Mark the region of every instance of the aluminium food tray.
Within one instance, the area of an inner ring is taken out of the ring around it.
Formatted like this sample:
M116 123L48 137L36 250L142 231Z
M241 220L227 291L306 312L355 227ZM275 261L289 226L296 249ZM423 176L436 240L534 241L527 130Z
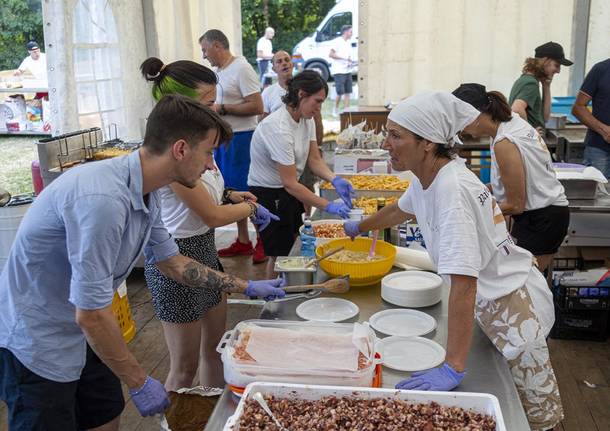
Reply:
M416 403L429 403L434 401L443 406L463 408L490 415L496 420L496 431L507 431L498 400L494 395L481 393L402 390L390 389L355 387L325 386L255 382L248 385L239 403L235 412L227 421L223 431L238 431L236 426L243 412L246 401L250 395L256 392L260 392L264 395L272 395L283 398L297 398L309 400L316 400L328 396L342 397L347 396L353 396L361 399L382 398L399 399Z

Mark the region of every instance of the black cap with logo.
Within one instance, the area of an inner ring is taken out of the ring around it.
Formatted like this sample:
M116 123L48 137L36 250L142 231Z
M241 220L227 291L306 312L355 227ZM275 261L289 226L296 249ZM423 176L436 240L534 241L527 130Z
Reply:
M38 43L34 41L29 41L26 46L28 51L32 51L38 49L40 49Z
M546 57L558 61L561 65L568 66L573 65L573 62L565 58L563 47L559 44L551 41L539 46L535 50L535 58L542 58Z

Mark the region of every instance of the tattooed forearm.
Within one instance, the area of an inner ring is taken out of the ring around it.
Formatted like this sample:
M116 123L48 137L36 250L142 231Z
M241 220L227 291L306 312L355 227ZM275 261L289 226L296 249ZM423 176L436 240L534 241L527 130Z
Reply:
M182 273L182 283L190 287L199 288L206 288L216 290L223 292L243 292L246 286L244 281L238 278L218 272L197 262L191 260L184 265Z

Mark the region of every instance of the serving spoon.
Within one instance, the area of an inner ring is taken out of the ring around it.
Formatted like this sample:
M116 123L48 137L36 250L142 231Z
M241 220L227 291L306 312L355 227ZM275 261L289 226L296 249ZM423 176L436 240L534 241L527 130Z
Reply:
M262 408L273 420L277 426L278 427L280 428L280 431L290 431L289 429L283 426L275 416L269 407L264 398L261 392L256 392L252 395L252 399L254 399Z
M291 292L300 292L310 290L319 290L327 292L336 294L341 293L345 293L349 291L349 276L345 276L339 277L328 280L323 283L319 284L303 285L298 285L282 287L283 290L288 293Z

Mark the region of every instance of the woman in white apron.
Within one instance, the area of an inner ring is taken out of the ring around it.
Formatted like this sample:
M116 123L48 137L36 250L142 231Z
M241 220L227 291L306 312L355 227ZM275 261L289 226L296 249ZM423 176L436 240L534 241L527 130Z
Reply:
M471 342L474 318L507 361L532 430L546 430L558 424L564 416L561 401L545 338L554 323L552 296L541 273L534 267L532 253L515 245L507 231L503 215L491 192L465 165L463 160L455 156L453 146L460 141L456 134L480 115L477 110L448 93L425 93L407 98L390 111L387 124L387 137L382 147L389 151L393 168L400 171L410 170L414 175L412 184L397 203L388 206L364 221L349 221L344 225L346 233L352 238L363 232L393 226L411 218L416 217L431 257L445 281L450 285L447 354L443 366L417 373L398 383L397 388L408 389L449 391L457 387L467 374L466 364Z

